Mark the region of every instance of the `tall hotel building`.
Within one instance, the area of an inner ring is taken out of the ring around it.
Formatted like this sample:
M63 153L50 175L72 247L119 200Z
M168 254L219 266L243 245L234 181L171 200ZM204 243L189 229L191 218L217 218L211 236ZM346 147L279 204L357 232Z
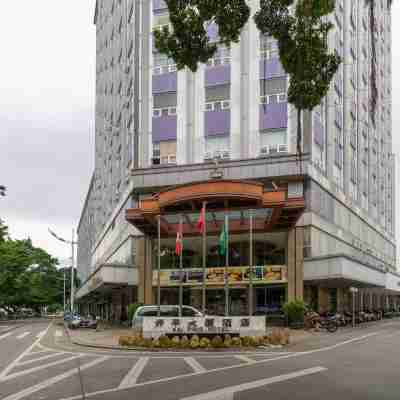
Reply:
M203 278L206 283L206 306L209 313L222 314L225 308L225 285L229 286L229 313L236 314L273 312L289 299L302 299L320 311L349 309L353 305L349 287L359 287L355 306L359 309L397 307L400 278L396 270L394 163L392 150L391 101L391 8L388 0L374 0L373 13L365 0L336 0L336 11L329 17L335 26L329 37L330 47L337 50L343 61L322 104L302 117L303 153L300 161L296 154L296 110L287 100L288 79L280 63L276 42L260 34L251 17L241 34L240 43L227 48L220 45L216 56L194 74L187 70L177 71L174 61L157 52L152 35L153 29L170 23L164 0L97 0L94 22L97 30L95 167L79 224L78 272L83 283L76 295L83 312L90 311L109 319L126 320L128 304L138 302L153 304L157 302L157 286L160 278L162 304L177 304L179 287L183 284L183 302L201 308ZM206 208L206 259L203 255L203 241L195 226L204 203ZM221 258L218 251L219 235L227 219L229 236L228 255ZM175 240L181 226L183 235L182 275L180 260L175 254ZM211 40L218 41L218 29L212 24L207 29ZM259 6L259 0L248 0L253 15ZM253 278L249 279L249 265L253 268Z

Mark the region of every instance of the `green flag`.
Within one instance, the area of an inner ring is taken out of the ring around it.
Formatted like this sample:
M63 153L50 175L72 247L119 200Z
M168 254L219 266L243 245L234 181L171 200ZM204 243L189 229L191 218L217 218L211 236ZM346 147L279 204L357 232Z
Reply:
M228 241L226 225L226 221L225 221L222 228L219 238L219 254L221 255L225 255L227 251L227 245Z

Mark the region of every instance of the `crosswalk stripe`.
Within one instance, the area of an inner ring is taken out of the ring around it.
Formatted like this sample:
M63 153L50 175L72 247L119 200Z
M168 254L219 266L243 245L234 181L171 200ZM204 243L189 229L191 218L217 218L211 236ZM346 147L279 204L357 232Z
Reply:
M198 373L205 372L206 370L197 360L192 357L185 357L184 360L193 370L194 372Z
M82 353L74 356L66 358L47 364L46 364L31 368L21 371L10 374L1 379L0 378L0 382L3 382L8 381L17 377L29 374L36 371L54 366L74 360L80 357L82 357Z
M46 380L31 387L25 389L17 393L12 394L2 400L19 400L32 394L55 384L69 377L74 375L78 372L77 368L73 368L66 372ZM80 369L81 371L85 370L102 362L103 362L110 357L104 356L105 357L98 358L81 366Z
M41 338L46 334L47 330L48 329L45 330L40 332L36 337L36 338L40 339Z
M67 353L61 352L54 352L54 353L36 358L31 359L23 362L18 363L18 367L19 366L27 365L38 361L41 361L61 355L65 354ZM37 354L35 353L34 353L32 354Z
M235 359L236 358L247 363L254 363L255 361L255 360L248 357L244 355L235 355Z
M286 374L263 379L238 385L234 386L230 386L225 388L206 393L183 398L180 400L233 400L236 393L259 388L260 387L301 377L322 372L327 370L327 368L321 367L315 367Z
M138 379L143 371L149 360L149 357L141 357L135 364L132 368L126 375L121 382L119 386L119 388L127 388L132 386L135 385Z
M10 336L12 333L10 332L5 334L4 334L0 336L0 340L5 339L5 338Z
M20 335L16 337L18 338L16 339L22 339L29 335L31 332L25 332Z

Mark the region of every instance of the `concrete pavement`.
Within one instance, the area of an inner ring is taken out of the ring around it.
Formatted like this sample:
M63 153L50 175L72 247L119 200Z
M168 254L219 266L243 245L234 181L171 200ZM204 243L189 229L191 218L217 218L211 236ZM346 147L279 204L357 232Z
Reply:
M149 398L153 400L205 400L209 399L230 400L265 400L266 396L271 396L275 399L286 399L292 396L296 399L336 399L339 395L346 399L398 399L400 391L400 321L390 321L363 327L355 330L340 330L337 334L315 337L317 344L307 343L303 349L228 354L214 353L138 353L89 349L68 345L68 337L61 326L51 326L43 339L36 339L37 334L45 330L47 325L37 326L37 331L24 335L32 330L33 326L22 326L0 341L1 360L5 347L2 342L7 343L6 347L15 351L0 367L0 399L5 400L33 399L38 400L80 399L83 388L87 398L98 400ZM77 372L78 365L81 370L81 377Z

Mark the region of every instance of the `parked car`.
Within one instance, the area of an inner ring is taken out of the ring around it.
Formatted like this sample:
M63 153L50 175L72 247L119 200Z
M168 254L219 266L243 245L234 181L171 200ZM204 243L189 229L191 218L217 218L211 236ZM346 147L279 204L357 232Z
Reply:
M79 326L79 328L96 329L98 325L98 321L96 318L89 317L81 319Z
M137 330L141 330L143 325L143 317L156 317L158 314L158 305L146 305L138 308L135 313L132 320L132 328ZM160 308L160 317L179 317L179 305L161 305ZM184 305L182 308L182 317L203 317L204 315L200 311L193 307Z
M76 329L80 327L81 319L81 317L80 316L75 314L76 315L72 315L68 321L68 327L71 329Z

